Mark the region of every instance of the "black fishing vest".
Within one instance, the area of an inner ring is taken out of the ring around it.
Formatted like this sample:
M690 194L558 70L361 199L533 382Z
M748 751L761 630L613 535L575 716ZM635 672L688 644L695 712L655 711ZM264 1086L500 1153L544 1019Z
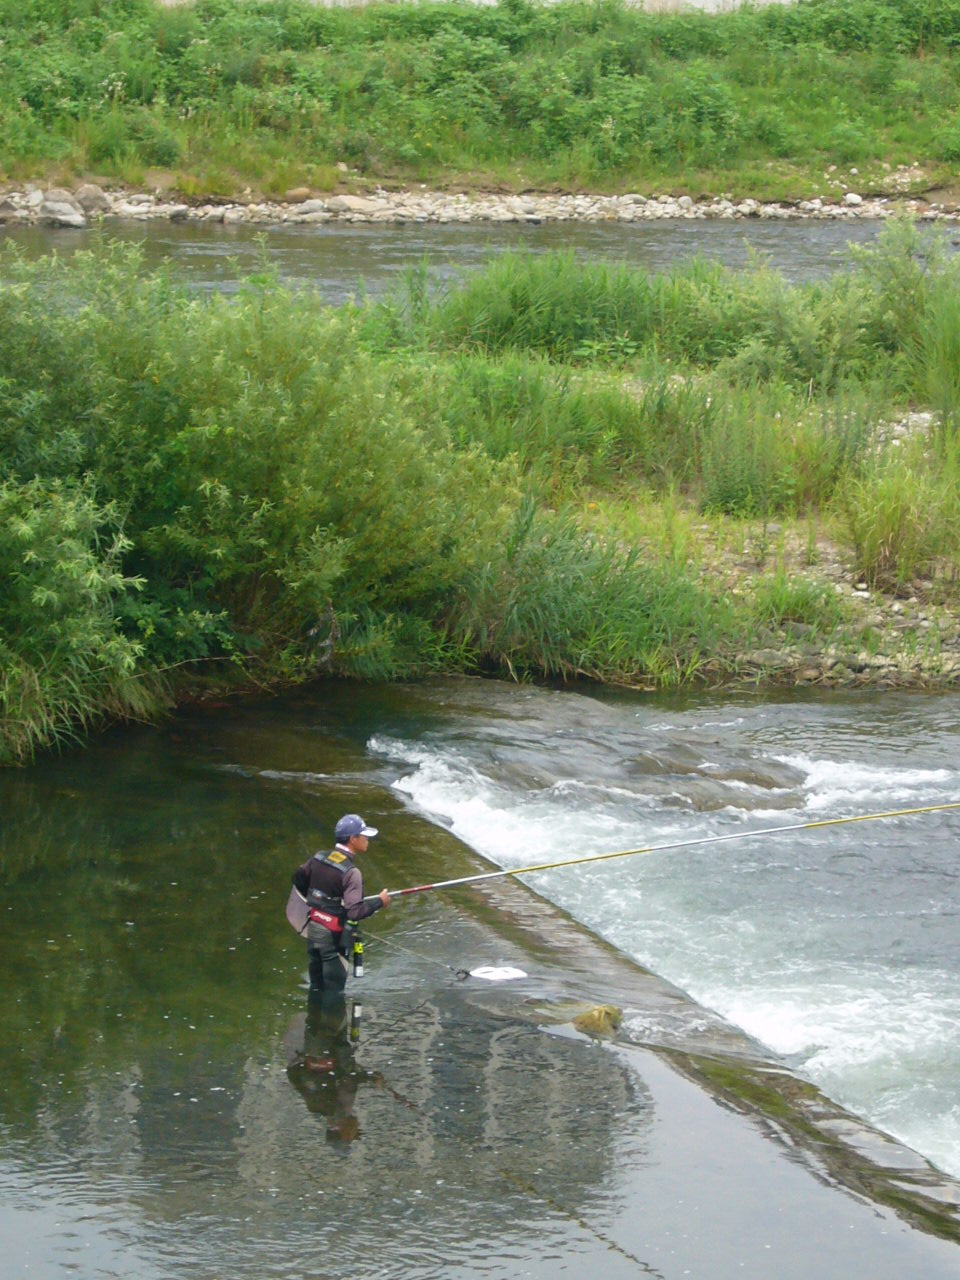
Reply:
M311 882L317 876L320 883L315 887L311 885L307 897L310 923L325 926L331 933L340 934L347 916L342 901L343 883L346 873L352 864L350 857L337 848L324 857L315 859L320 863L320 868L311 872Z

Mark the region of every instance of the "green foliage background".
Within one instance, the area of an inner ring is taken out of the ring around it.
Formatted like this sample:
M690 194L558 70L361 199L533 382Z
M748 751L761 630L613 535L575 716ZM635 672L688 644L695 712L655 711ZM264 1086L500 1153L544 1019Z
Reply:
M329 186L342 160L364 175L386 179L495 179L513 184L561 182L601 186L720 183L752 194L808 188L825 163L954 162L960 146L959 4L957 0L814 0L723 14L649 15L611 1L540 6L512 0L488 8L465 4L387 4L352 10L293 0L200 0L185 7L161 8L152 0L0 0L0 172L19 175L50 171L115 175L135 182L150 166L176 170L186 192L230 192L247 180L272 193L301 180Z
M680 560L665 560L583 519L584 496L649 490L734 518L835 511L846 526L864 576L893 587L960 547L960 394L956 374L960 264L941 241L901 225L824 283L792 287L763 266L738 274L699 261L661 276L558 256L506 255L449 292L432 292L418 272L395 298L338 309L279 286L266 269L232 298L198 297L143 269L138 250L103 244L68 261L0 256L0 717L0 757L10 761L108 715L148 715L195 684L267 685L326 673L381 678L434 670L477 669L672 684L736 664L737 648L762 626L788 617L830 630L838 622L834 603L783 580L739 610ZM913 401L935 404L936 429L895 453L884 444L880 409Z

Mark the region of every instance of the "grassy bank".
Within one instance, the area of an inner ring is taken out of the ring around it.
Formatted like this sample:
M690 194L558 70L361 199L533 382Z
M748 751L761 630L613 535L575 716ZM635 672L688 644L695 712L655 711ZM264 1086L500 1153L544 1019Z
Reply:
M249 186L271 196L297 185L330 190L346 165L358 181L451 183L481 185L720 192L773 198L830 193L828 166L859 169L860 189L885 190L899 166L921 162L928 182L952 183L960 153L959 0L816 0L724 14L648 15L613 3L536 5L510 0L491 8L452 4L322 8L301 0L200 0L186 7L162 8L149 0L0 0L0 178L105 176L139 187L160 170L187 195L232 195Z
M557 257L506 256L446 295L431 294L422 271L411 274L402 297L336 311L281 287L265 271L232 300L192 297L160 274L144 275L136 252L115 247L29 264L11 253L0 258L0 696L0 755L14 762L63 734L113 715L148 715L198 683L250 687L332 673L374 678L462 669L665 685L729 673L776 628L791 625L819 643L867 644L830 586L787 565L783 529L828 527L868 585L905 594L919 574L949 602L960 552L960 308L960 262L910 227L896 227L827 283L792 287L764 268L738 274L698 262L663 277ZM755 561L746 583L727 581L697 548L736 545ZM930 404L929 428L903 436L889 429L897 406ZM818 557L817 537L807 536L807 565Z

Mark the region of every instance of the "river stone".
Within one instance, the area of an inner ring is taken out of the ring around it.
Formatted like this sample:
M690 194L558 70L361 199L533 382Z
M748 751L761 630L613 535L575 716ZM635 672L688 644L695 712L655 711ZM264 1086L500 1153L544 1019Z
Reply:
M9 200L5 198L0 201L0 223L10 221L16 219L18 211L15 205Z
M546 1024L560 1024L569 1023L585 1034L597 1036L613 1034L620 1026L622 1021L622 1010L615 1006L602 1004L595 1006L589 1006L579 1002L553 1002L535 1003L529 1006L537 1018Z
M383 207L382 202L362 197L349 195L338 195L330 198L327 202L327 209L332 212L343 213L369 214L380 211Z
M306 187L297 187L286 191L284 198L287 203L296 204L309 200L310 196L310 189Z
M121 199L113 206L113 213L120 217L144 220L152 216L155 211L154 206L148 206L138 203L134 203L126 199Z
M70 193L63 190L54 188L46 192L40 205L40 220L48 225L81 228L86 226L86 220L83 210Z
M768 648L763 648L744 654L746 662L766 668L778 668L784 666L784 654L779 650Z
M101 187L92 183L87 183L80 186L77 190L74 197L76 202L86 214L107 212L111 209L110 201Z
M858 194L849 190L844 196L844 204L848 207L859 207L863 202L862 197Z

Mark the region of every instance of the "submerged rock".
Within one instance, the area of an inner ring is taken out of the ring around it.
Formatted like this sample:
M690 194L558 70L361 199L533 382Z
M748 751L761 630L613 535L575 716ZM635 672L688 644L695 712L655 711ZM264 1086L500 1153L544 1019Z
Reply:
M592 1006L581 1003L552 1002L533 1005L534 1012L542 1022L555 1025L569 1024L582 1033L596 1038L614 1035L622 1024L622 1010L616 1006L605 1004Z

